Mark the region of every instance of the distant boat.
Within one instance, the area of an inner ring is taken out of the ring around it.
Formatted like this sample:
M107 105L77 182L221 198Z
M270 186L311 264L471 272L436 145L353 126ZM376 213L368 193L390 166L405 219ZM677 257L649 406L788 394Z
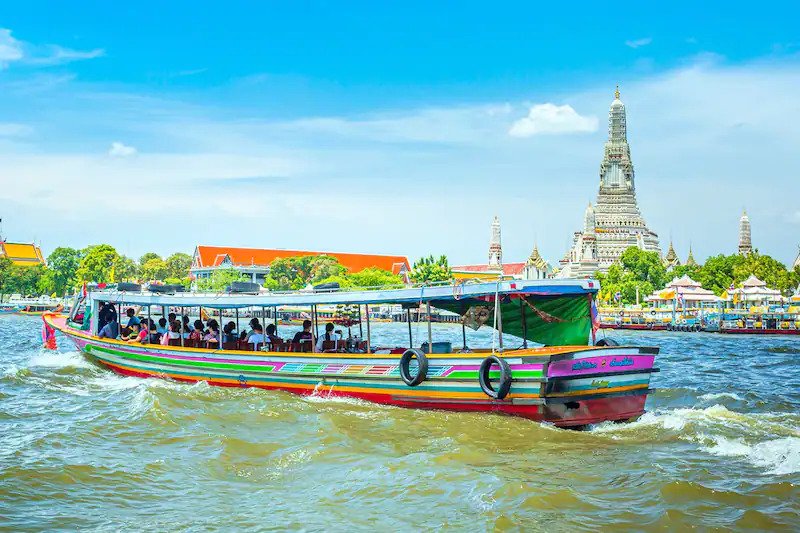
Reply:
M67 335L84 352L101 365L123 375L162 378L230 387L257 387L310 395L351 397L400 407L511 414L564 427L578 427L605 421L627 421L643 414L658 348L617 346L613 341L600 341L601 346L590 346L589 339L593 336L592 303L600 284L592 280L498 281L494 282L365 291L272 293L265 295L158 294L146 292L89 292L72 310L69 316L45 314L45 324ZM347 305L358 310L359 324L353 330L364 332L360 317L366 317L366 336L322 341L322 352L313 351L313 342L294 343L268 339L266 344L219 343L173 339L164 344L144 344L97 337L99 309L103 302L113 302L118 310L129 304L151 307L194 308L220 318L224 309L260 309L262 317L270 307L274 317L279 306L305 307L316 327L318 305ZM463 348L453 348L450 342L434 342L429 321L426 340L418 349L411 345L411 322L408 346L374 346L371 337L369 305L402 305L408 313L422 305L456 313L462 317ZM465 328L493 327L493 346L467 348ZM514 343L523 345L508 349L509 334L514 335ZM528 347L528 340L547 346Z

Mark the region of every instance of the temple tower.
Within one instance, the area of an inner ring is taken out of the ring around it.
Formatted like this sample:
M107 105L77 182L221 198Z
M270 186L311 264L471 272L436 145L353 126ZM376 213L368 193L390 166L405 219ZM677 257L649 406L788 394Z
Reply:
M751 228L749 218L745 210L740 218L739 233L739 240L738 251L740 255L746 256L752 253Z
M559 277L590 277L597 271L606 272L611 265L618 261L620 256L628 247L636 246L643 250L661 253L657 234L648 228L639 210L636 195L634 167L627 138L627 126L626 109L620 98L618 86L609 110L608 135L599 169L600 180L597 200L592 208L592 224L587 224L587 212L585 216L583 231L575 232L572 247L561 261L562 267ZM588 255L589 250L594 250L594 258Z
M488 255L489 259L488 264L490 269L502 270L502 257L501 232L499 218L495 216L491 225L490 241Z

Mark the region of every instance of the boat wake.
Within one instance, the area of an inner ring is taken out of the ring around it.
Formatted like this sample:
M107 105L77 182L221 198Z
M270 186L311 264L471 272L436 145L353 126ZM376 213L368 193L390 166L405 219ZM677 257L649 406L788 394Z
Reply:
M793 414L761 413L739 413L719 404L703 408L658 409L646 413L636 421L626 424L603 423L592 428L590 433L618 440L648 439L662 442L671 438L696 444L701 451L712 455L739 458L760 470L764 475L784 475L800 473L800 416ZM714 396L729 398L737 395L729 393L723 393Z

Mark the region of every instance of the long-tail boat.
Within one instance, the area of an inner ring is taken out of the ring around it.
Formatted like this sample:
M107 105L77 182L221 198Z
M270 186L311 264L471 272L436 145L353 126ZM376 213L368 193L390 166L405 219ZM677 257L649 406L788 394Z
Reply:
M100 291L88 293L68 315L45 315L45 326L61 331L94 361L122 375L162 378L230 387L256 387L297 393L351 397L401 407L511 414L564 427L579 427L606 421L628 421L643 414L658 348L619 346L605 339L594 345L595 318L594 299L600 284L592 280L536 280L352 291L273 293L250 295ZM321 353L288 343L243 346L237 343L207 344L171 339L168 345L131 343L97 336L100 305L112 302L120 313L126 305L139 305L144 312L154 307L184 310L201 308L211 316L221 315L222 310L254 310L264 317L270 309L276 317L279 306L307 306L313 319L318 305L348 305L367 319L365 342L333 342ZM427 341L417 348L411 345L411 324L409 320L409 345L395 349L372 346L369 305L401 304L411 317L411 309L434 308L462 315L462 327L489 327L492 332L492 347L467 348L463 329L464 347L453 349L450 343L434 342L430 321L427 327ZM511 339L520 346L508 348Z

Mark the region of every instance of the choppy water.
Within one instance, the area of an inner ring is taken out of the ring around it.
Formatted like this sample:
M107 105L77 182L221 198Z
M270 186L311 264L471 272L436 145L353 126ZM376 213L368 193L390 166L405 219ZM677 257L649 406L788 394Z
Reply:
M693 525L708 528L800 530L800 340L789 338L756 338L680 333L615 334L627 343L662 346L654 385L660 390L648 400L648 414L628 425L602 425L586 432L560 430L517 418L398 409L360 402L249 389L225 389L116 376L87 362L62 336L57 354L40 351L40 321L35 317L0 317L0 530L209 530L238 528L327 530L510 529L565 531L589 529L675 529ZM373 339L402 343L408 331L400 324L374 325ZM442 325L434 333L460 340L460 328Z

